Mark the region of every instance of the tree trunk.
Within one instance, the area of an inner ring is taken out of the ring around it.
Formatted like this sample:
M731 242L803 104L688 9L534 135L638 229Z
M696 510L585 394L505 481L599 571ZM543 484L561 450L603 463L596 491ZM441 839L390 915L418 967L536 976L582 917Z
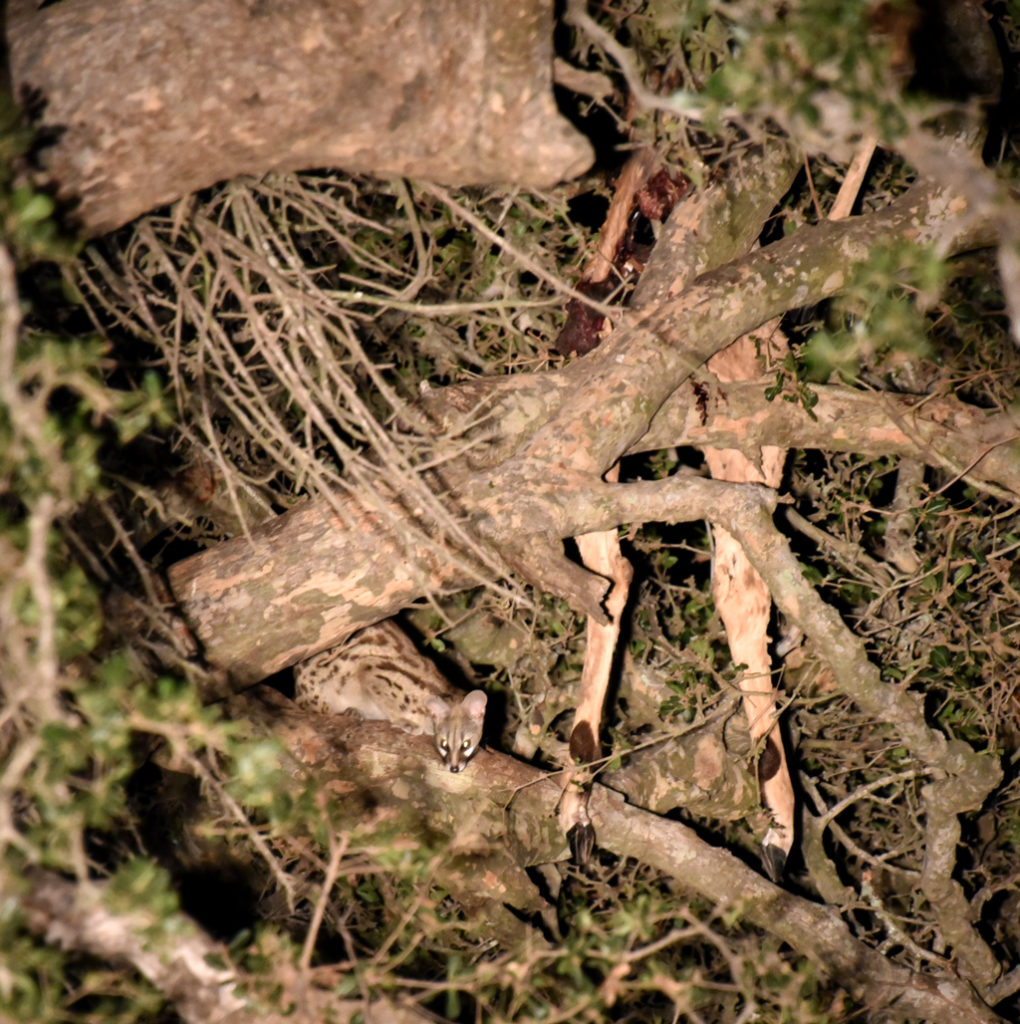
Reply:
M13 0L6 14L11 79L15 96L44 106L41 127L53 143L45 152L47 168L63 199L80 202L76 214L89 234L104 233L157 206L236 175L331 166L382 177L417 177L460 184L501 183L544 188L582 173L593 160L589 142L558 114L552 95L552 5L546 0L433 0L427 3L402 0L286 0L270 3L217 0L142 4L120 0L80 0L39 8L33 0Z

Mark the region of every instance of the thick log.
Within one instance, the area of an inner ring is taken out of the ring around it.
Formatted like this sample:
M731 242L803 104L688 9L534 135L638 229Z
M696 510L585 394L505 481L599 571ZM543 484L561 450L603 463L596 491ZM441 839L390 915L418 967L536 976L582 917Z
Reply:
M583 172L592 163L591 145L558 112L552 96L552 4L545 0L430 0L279 0L270 4L216 0L146 4L121 0L80 0L39 8L35 0L13 0L6 14L11 80L16 95L45 105L40 125L56 142L45 151L46 164L62 198L79 200L78 217L89 234L104 233L157 206L238 174L332 166L356 173L427 178L457 184L502 183L544 188Z
M391 518L360 506L354 499L336 498L345 513L341 517L328 501L311 501L252 530L249 537L240 536L169 567L170 588L200 642L207 662L228 672L234 687L247 685L339 642L358 628L391 616L425 594L467 587L472 581L452 558L444 561L433 548L413 547ZM394 502L391 514L398 519L406 513Z

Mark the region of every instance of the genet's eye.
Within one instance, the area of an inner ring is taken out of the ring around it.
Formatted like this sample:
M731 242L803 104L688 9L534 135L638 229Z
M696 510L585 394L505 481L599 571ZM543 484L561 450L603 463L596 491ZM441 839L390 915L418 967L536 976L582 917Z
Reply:
M466 751L471 748L471 740L465 739L462 744L462 749Z
M440 749L445 752L448 748L448 743L446 739L439 739L439 745Z

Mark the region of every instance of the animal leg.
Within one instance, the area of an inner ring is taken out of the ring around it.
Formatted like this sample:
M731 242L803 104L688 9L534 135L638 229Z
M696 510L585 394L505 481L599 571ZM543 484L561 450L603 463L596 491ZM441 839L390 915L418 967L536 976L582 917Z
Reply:
M599 736L602 715L620 629L621 617L627 602L634 569L621 552L616 530L577 536L576 540L585 567L612 580L612 587L605 602L609 623L602 626L589 617L587 624L585 660L581 678L579 698L569 742L571 762L557 812L560 824L568 839L575 862L583 864L590 858L596 834L587 810L591 779L590 765L602 755ZM615 466L606 479L616 479Z
M713 570L713 596L724 623L733 662L747 666L739 680L752 743L759 749L758 776L763 802L774 818L762 841L762 860L768 874L776 882L782 877L794 834L795 799L776 711L776 695L772 682L767 630L770 614L771 601L767 586L751 565L738 541L722 528L716 528Z
M713 597L724 624L733 663L746 665L740 683L751 739L759 750L758 775L762 799L774 819L762 842L762 859L769 876L777 882L782 876L794 836L795 799L776 711L776 693L772 682L768 635L772 598L764 581L750 563L738 541L722 528L714 527L715 547L713 562ZM785 451L777 447L762 447L759 465L737 450L703 450L712 478L734 482L758 482L776 488L781 480ZM758 375L763 367L757 344L751 336L742 337L708 361L708 368L723 381L746 379ZM766 337L771 356L778 356L786 347L776 321L755 333Z
M795 798L776 714L776 700L771 678L767 631L772 599L764 582L750 564L739 544L725 530L715 528L716 547L713 565L713 594L724 623L733 661L748 666L740 682L751 736L754 743L764 742L757 766L763 801L773 815L773 823L763 840L762 855L767 872L776 881L782 876L793 839ZM741 338L708 360L708 367L722 382L754 378L764 369L764 354L779 360L789 347L776 319L754 333L764 341L760 347L750 335ZM781 448L762 447L760 467L737 450L703 450L712 478L737 482L760 482L776 488L780 483L785 453ZM865 136L844 180L828 219L841 220L849 214L874 151L877 139Z

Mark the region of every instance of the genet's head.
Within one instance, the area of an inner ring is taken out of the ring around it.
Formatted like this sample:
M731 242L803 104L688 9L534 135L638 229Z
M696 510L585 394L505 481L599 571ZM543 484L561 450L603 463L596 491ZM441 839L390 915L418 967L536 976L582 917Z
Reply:
M452 772L460 772L476 752L481 741L487 697L482 690L473 690L460 701L447 702L438 697L431 698L428 703L428 709L433 718L435 744L440 757Z

